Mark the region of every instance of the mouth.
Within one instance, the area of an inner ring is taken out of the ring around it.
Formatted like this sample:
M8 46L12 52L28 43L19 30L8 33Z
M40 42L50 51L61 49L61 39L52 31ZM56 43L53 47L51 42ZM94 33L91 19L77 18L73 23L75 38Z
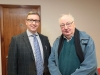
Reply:
M37 26L35 25L29 25L33 28L35 28Z
M70 31L66 30L64 31L67 33Z

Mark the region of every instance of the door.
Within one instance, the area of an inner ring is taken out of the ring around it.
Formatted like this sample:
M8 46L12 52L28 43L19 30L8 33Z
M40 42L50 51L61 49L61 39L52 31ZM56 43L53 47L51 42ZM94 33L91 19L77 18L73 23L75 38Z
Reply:
M0 24L1 30L0 28L1 36L0 34L1 38L1 47L2 61L2 75L7 75L7 65L8 53L8 49L11 39L12 36L19 34L25 31L26 30L25 21L26 16L28 12L34 10L32 11L36 11L39 12L40 15L40 10L40 6L24 6L10 5L0 5ZM38 30L39 34L41 31L41 24Z

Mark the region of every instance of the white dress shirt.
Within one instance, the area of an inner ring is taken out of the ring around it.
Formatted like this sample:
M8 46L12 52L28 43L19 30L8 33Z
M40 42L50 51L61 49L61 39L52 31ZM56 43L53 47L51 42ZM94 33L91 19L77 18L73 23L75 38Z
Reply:
M34 42L33 35L27 28L27 32L26 30L29 40L29 41L31 45L35 59L36 59L34 47L34 43L33 40ZM43 62L44 62L43 51L43 49L41 41L39 36L37 32L35 34L38 41L41 53Z

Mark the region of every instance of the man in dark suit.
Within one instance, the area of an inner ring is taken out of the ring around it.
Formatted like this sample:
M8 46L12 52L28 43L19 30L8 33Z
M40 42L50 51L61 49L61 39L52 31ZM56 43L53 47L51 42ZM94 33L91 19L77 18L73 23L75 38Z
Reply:
M26 18L26 22L25 20L27 28L26 32L23 33L16 36L12 37L9 49L8 60L8 75L47 75L51 74L49 73L47 65L48 65L48 58L51 51L50 51L51 49L49 41L47 37L48 36L45 36L41 34L37 33L37 30L40 24L40 15L38 13L34 12L30 11L32 12L29 12ZM32 38L35 37L32 35L36 35L35 36L38 41L39 48L38 49L40 50L40 54L38 54L39 57L41 54L41 58L42 64L39 61L36 60L41 59L40 58L40 57L37 59L36 48L34 47L36 47L34 42L32 41L36 41ZM41 66L42 68L41 70L39 66L39 65L43 66ZM37 65L36 64L39 62L39 63L40 64L38 65ZM38 71L39 69L42 71ZM37 66L38 66L38 67L37 69Z

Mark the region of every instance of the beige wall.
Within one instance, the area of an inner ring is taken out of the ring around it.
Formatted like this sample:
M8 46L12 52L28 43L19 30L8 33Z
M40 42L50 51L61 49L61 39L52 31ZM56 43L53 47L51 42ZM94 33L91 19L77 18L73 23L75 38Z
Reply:
M63 14L69 13L73 15L75 19L76 27L81 30L84 31L86 31L94 40L96 47L96 51L98 63L98 67L100 67L100 54L99 56L100 50L99 52L100 46L99 47L100 43L100 39L99 41L100 33L99 34L100 30L100 28L99 30L100 26L100 0L8 0L10 1L4 0L0 0L0 4L7 4L24 5L41 5L41 9L42 25L42 33L48 36L50 40L51 45L52 45L54 40L55 40L55 38L61 34L60 28L58 23L58 19L62 13ZM0 59L0 64L1 62L1 57ZM0 70L1 72L1 68Z

